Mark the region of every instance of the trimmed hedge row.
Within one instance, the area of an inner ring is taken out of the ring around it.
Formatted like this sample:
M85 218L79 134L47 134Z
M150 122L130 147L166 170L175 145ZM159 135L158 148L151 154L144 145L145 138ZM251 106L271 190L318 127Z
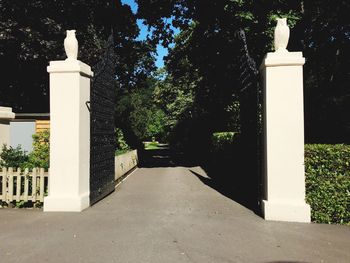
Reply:
M350 145L345 145L339 144L335 145L317 144L309 144L305 146L306 201L311 207L311 216L312 221L317 223L340 224L346 224L350 225ZM212 153L224 155L230 154L235 147L238 137L236 133L232 132L222 132L218 133L214 133L212 139Z
M311 205L311 216L313 222L322 223L350 224L350 145L329 145L314 144L310 145L305 145L305 161L306 183L306 201Z

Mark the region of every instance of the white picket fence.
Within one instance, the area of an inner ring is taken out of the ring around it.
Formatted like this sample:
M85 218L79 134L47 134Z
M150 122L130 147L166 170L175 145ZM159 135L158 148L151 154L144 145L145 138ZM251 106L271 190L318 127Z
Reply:
M22 172L21 169L7 168L0 168L0 201L9 203L13 201L30 201L34 202L38 201L43 202L44 200L44 196L48 191L48 187L49 173L45 172L43 168L35 168L31 170L26 169Z

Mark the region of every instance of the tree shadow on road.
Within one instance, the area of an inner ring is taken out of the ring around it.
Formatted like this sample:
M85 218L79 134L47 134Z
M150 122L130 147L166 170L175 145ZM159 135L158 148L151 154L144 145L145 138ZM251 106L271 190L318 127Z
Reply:
M188 170L193 174L205 184L225 196L242 205L257 214L261 215L260 209L260 205L258 185L256 178L252 177L248 172L244 173L240 172L236 169L232 169L232 165L229 165L232 160L228 159L226 164L217 165L211 166L210 164L206 166L204 164L202 167L207 175L205 176L191 169Z
M165 145L159 148L161 149L147 150L142 150L138 152L139 156L139 167L151 168L160 167L176 167L180 166L185 167L192 167L199 164L187 156L183 153L172 149Z
M245 143L238 143L231 147L228 151L217 153L213 153L205 160L200 163L207 176L205 176L192 169L188 169L201 180L205 184L227 197L239 203L259 215L261 215L260 205L262 197L262 183L261 172L262 170L258 158L257 160L256 148L252 147Z
M140 152L139 157L140 162L139 167L153 168L158 167L187 167L191 173L198 177L203 183L227 197L251 210L261 216L260 207L261 192L260 187L261 184L259 176L256 171L256 164L251 159L251 154L246 150L239 148L226 154L205 156L198 153L195 155L187 155L181 152L176 151L166 146L160 149L152 150L144 150ZM192 167L202 167L203 173Z

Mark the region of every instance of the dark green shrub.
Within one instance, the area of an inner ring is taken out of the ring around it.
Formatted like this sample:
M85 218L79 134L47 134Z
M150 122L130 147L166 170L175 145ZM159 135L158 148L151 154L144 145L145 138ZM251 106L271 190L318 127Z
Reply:
M312 221L319 223L327 223L350 224L350 145L322 145L317 144L313 145L305 145L305 160L306 182L306 201L311 205L311 211Z
M5 168L12 167L16 167L24 168L29 159L27 153L22 149L20 145L19 145L15 148L14 148L10 146L8 147L5 143L2 148L2 151L0 155L0 167L7 167Z
M236 139L237 133L233 132L217 132L212 134L212 153L227 153L231 151Z

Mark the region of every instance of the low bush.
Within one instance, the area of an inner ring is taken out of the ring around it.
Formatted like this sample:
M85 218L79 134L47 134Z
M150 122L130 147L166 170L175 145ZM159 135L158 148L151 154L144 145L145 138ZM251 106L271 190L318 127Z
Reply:
M18 167L23 169L27 163L29 159L28 155L27 155L26 151L23 150L19 144L16 148L14 148L5 144L2 146L2 150L0 156L0 167L7 167L5 168L14 167Z
M350 145L326 145L314 144L314 145L305 145L305 160L306 182L306 201L311 205L311 216L313 222L322 223L350 224Z

